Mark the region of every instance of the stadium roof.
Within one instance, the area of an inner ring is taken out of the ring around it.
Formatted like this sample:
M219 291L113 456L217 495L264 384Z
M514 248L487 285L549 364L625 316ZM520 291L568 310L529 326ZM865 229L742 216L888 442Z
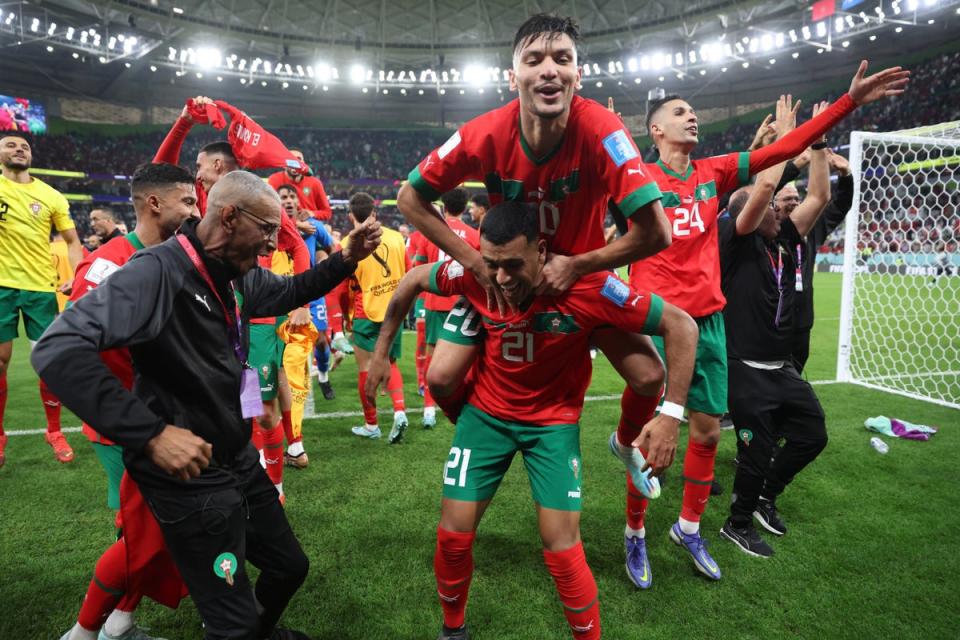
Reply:
M624 114L641 112L648 91L655 87L701 97L707 104L754 100L765 93L848 79L861 56L888 62L904 53L920 51L957 40L960 0L836 0L834 14L814 20L810 3L793 0L692 0L685 2L610 0L567 0L556 6L537 0L185 0L46 0L0 4L0 44L7 53L0 58L0 90L78 96L138 106L179 104L188 95L244 93L244 104L289 115L312 116L323 110L341 112L366 93L366 111L389 110L403 121L414 120L426 108L447 110L438 119L457 120L458 112L473 113L508 96L504 70L510 66L510 46L516 27L532 13L549 10L577 18L583 34L582 60L587 63L584 91L590 97L620 96Z

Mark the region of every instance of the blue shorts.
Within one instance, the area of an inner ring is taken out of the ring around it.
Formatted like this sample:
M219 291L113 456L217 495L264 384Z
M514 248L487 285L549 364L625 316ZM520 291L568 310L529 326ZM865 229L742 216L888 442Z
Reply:
M324 333L328 330L328 326L327 309L325 301L322 297L321 299L310 302L310 314L312 322L319 332Z

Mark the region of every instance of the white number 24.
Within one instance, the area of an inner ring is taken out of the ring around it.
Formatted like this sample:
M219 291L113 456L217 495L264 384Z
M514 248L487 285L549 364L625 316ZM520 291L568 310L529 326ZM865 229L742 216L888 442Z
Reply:
M698 207L699 203L695 203L692 210L681 207L674 208L673 237L690 235L691 229L695 227L703 234L705 227L699 214Z

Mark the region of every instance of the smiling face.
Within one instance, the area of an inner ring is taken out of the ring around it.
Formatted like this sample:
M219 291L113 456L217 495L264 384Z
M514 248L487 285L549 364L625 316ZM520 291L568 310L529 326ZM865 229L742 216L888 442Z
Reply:
M197 195L194 183L177 183L157 192L157 221L161 236L164 240L173 236L182 223L189 218L199 218L200 214L197 205Z
M29 169L32 161L32 152L29 142L24 138L14 135L8 135L0 138L0 165L8 169L18 171Z
M565 34L544 33L518 46L514 54L513 69L509 71L510 90L518 92L521 108L534 116L545 119L555 119L567 113L575 92L580 86L581 72L577 62L577 54L575 44L571 37Z
M519 307L532 295L540 276L541 270L546 258L546 243L541 239L531 241L521 234L503 245L494 244L481 235L480 248L482 257L490 277L501 289L507 302L514 307Z
M658 148L663 143L693 148L698 142L698 121L694 109L685 101L681 99L676 99L663 103L651 119L650 126L650 134Z
M781 216L789 216L797 207L801 201L797 188L792 184L786 184L776 195L774 201L775 207Z
M278 202L271 198L259 198L241 207L230 205L224 208L231 212L224 211L223 218L230 228L230 235L224 251L224 259L242 274L257 266L259 256L271 256L277 247L277 236L281 221L281 208Z

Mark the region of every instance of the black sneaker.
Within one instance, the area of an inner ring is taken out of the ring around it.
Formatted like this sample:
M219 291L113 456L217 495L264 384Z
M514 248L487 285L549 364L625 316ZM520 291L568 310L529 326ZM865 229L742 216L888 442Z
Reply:
M762 539L752 523L742 528L733 526L729 518L719 532L721 536L732 542L747 554L755 557L768 558L774 555L774 550Z
M775 535L782 536L787 532L787 528L780 516L778 512L774 501L760 498L753 514L753 516L766 530Z
M466 625L465 624L461 627L456 629L451 629L443 625L437 640L469 640L469 633Z
M734 424L732 418L729 413L721 415L720 422L720 430L731 430L734 428Z
M325 382L319 383L320 388L323 396L325 400L334 400L336 396L334 390L329 382Z
M722 495L724 491L722 485L718 481L714 479L711 483L710 495L715 496Z

